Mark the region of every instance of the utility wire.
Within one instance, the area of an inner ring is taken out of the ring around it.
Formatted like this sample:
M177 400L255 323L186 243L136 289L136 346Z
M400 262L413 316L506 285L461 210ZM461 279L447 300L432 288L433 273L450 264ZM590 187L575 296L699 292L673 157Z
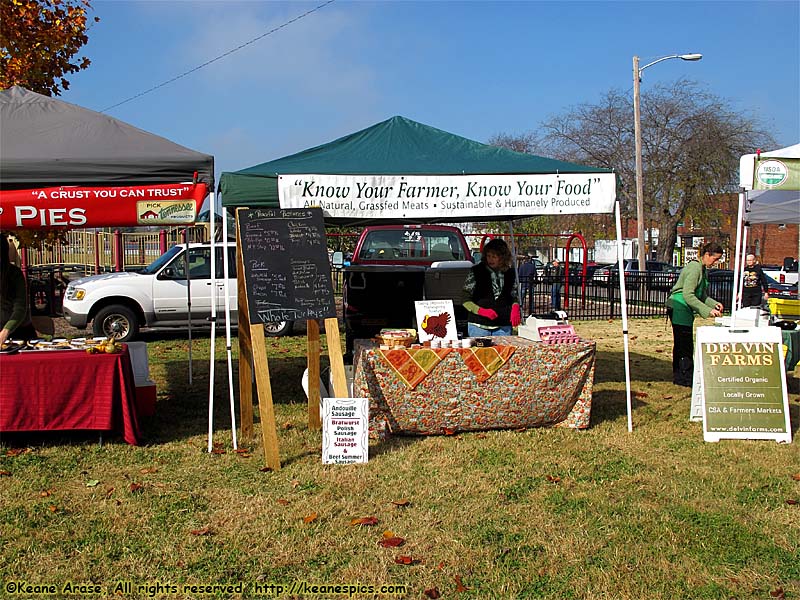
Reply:
M326 2L250 40L206 62L168 80L100 111L104 113L174 82L230 55L256 42L321 9L334 2L336 0L327 0Z

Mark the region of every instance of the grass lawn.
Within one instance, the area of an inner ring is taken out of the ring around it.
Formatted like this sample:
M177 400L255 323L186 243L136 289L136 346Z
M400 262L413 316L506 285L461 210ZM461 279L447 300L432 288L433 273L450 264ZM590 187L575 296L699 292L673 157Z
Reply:
M259 425L245 453L232 452L223 341L217 342L217 394L214 437L219 453L207 454L208 334L193 341L193 385L188 384L187 341L159 334L148 342L151 372L159 390L156 416L142 420L145 444L134 448L119 440L99 445L95 436L4 436L0 449L0 597L103 598L348 598L348 593L287 591L291 584L374 586L375 593L355 592L355 598L606 598L610 599L745 598L800 598L800 456L798 445L759 441L702 442L702 424L689 422L690 391L671 385L671 334L664 320L631 320L632 383L635 396L632 434L627 431L620 322L578 322L575 329L599 344L591 426L588 430L538 429L424 437L399 437L371 446L368 465L322 466L320 433L306 428L306 401L299 381L305 365L305 336L267 341L283 469L264 473ZM183 585L241 584L241 590L193 590ZM24 584L54 586L56 593L36 596L32 588L11 594ZM798 430L800 401L795 389L790 395L793 429ZM378 545L387 531L405 540L399 548ZM352 525L352 519L374 516L377 525ZM380 586L405 586L405 592L380 594ZM69 588L96 583L100 588Z

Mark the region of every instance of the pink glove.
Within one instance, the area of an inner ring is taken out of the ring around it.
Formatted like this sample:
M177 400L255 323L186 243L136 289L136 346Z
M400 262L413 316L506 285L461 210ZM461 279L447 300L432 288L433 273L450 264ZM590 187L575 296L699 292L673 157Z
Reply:
M514 304L512 307L510 317L511 325L515 327L519 326L521 322L521 317L520 308L518 304Z
M498 315L493 309L483 308L479 308L477 314L488 319L493 320L497 319Z

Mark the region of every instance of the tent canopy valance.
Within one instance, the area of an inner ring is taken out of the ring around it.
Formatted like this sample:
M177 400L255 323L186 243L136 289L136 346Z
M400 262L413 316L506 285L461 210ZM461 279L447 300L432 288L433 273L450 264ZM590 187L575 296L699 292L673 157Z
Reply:
M333 141L292 155L234 172L221 174L219 189L224 207L261 207L280 208L322 206L328 222L341 225L371 223L401 219L411 222L495 220L540 214L612 212L617 180L611 171L508 150L484 144L398 116ZM602 194L606 202L592 206L591 198Z
M9 228L124 226L191 223L207 192L214 190L214 157L184 147L162 137L146 132L106 115L15 86L0 92L0 215L0 227Z

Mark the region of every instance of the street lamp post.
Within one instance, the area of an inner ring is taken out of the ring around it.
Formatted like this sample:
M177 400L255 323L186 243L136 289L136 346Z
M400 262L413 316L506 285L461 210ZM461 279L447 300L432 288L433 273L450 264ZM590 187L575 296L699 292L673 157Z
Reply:
M691 54L678 54L661 57L639 68L639 56L633 56L633 73L634 85L633 89L634 103L635 165L637 224L638 250L638 270L646 271L644 228L643 183L642 152L640 98L640 84L642 73L645 69L662 61L677 58L688 61L697 61L702 59L702 54L693 53Z

